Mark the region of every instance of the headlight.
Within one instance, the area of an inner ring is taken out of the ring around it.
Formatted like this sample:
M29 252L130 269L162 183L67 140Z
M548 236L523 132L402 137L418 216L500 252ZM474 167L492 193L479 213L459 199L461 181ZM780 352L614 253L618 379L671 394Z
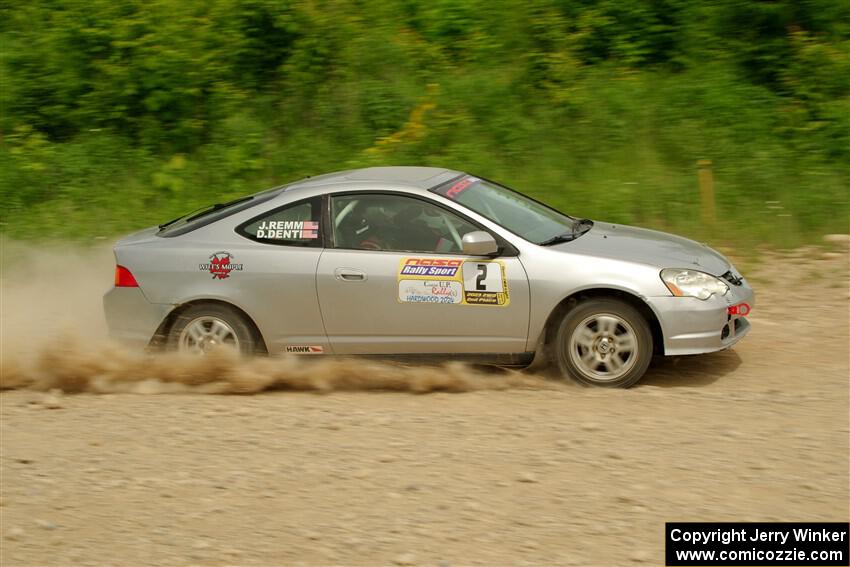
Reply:
M729 290L728 285L718 278L706 273L694 270L680 269L663 269L660 274L662 280L673 295L680 297L694 297L705 301L714 294L725 295Z

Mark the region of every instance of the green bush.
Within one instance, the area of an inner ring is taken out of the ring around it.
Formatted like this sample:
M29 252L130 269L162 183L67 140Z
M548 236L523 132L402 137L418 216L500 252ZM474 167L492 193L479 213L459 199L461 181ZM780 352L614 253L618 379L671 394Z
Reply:
M395 0L213 0L209 2L13 0L0 6L0 210L3 233L28 238L111 236L168 219L193 208L303 176L350 167L385 164L421 164L454 167L505 182L577 215L669 229L718 242L788 246L818 238L823 232L850 232L850 24L842 12L843 0L706 2L617 0ZM717 226L701 226L696 161L713 161L719 218Z

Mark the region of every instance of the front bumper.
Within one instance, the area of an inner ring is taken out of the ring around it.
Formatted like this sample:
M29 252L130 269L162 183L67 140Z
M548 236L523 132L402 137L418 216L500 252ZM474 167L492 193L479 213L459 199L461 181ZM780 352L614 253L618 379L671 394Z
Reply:
M150 303L138 287L113 287L103 297L104 312L110 337L134 348L143 348L147 347L159 326L172 308L172 305Z
M729 308L744 303L754 308L755 300L753 291L746 281L742 280L741 285L731 285L728 293L721 297L713 296L707 300L687 297L652 297L650 300L658 316L664 338L664 355L686 355L713 352L727 348L738 342L750 331L751 325L744 315L730 315Z

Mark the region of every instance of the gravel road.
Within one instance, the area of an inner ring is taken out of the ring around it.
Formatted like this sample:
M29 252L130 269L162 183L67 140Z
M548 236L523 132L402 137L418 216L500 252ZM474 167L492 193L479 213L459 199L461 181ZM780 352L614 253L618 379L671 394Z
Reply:
M846 521L848 517L849 320L848 255L803 250L792 256L767 256L749 271L758 295L751 335L730 351L656 362L639 386L627 391L588 389L561 383L521 383L505 389L416 395L403 392L345 391L326 393L268 391L252 395L164 394L48 394L21 388L0 394L2 436L1 565L21 565L602 565L663 564L664 521Z

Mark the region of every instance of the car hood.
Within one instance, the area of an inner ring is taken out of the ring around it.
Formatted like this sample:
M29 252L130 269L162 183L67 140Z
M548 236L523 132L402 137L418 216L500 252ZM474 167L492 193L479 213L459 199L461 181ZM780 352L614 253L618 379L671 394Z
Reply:
M641 263L656 266L661 269L666 268L690 268L716 275L721 275L730 269L730 263L725 257L706 245L678 236L658 231L622 225L599 222L595 222L591 229L576 240L552 247L560 251Z

